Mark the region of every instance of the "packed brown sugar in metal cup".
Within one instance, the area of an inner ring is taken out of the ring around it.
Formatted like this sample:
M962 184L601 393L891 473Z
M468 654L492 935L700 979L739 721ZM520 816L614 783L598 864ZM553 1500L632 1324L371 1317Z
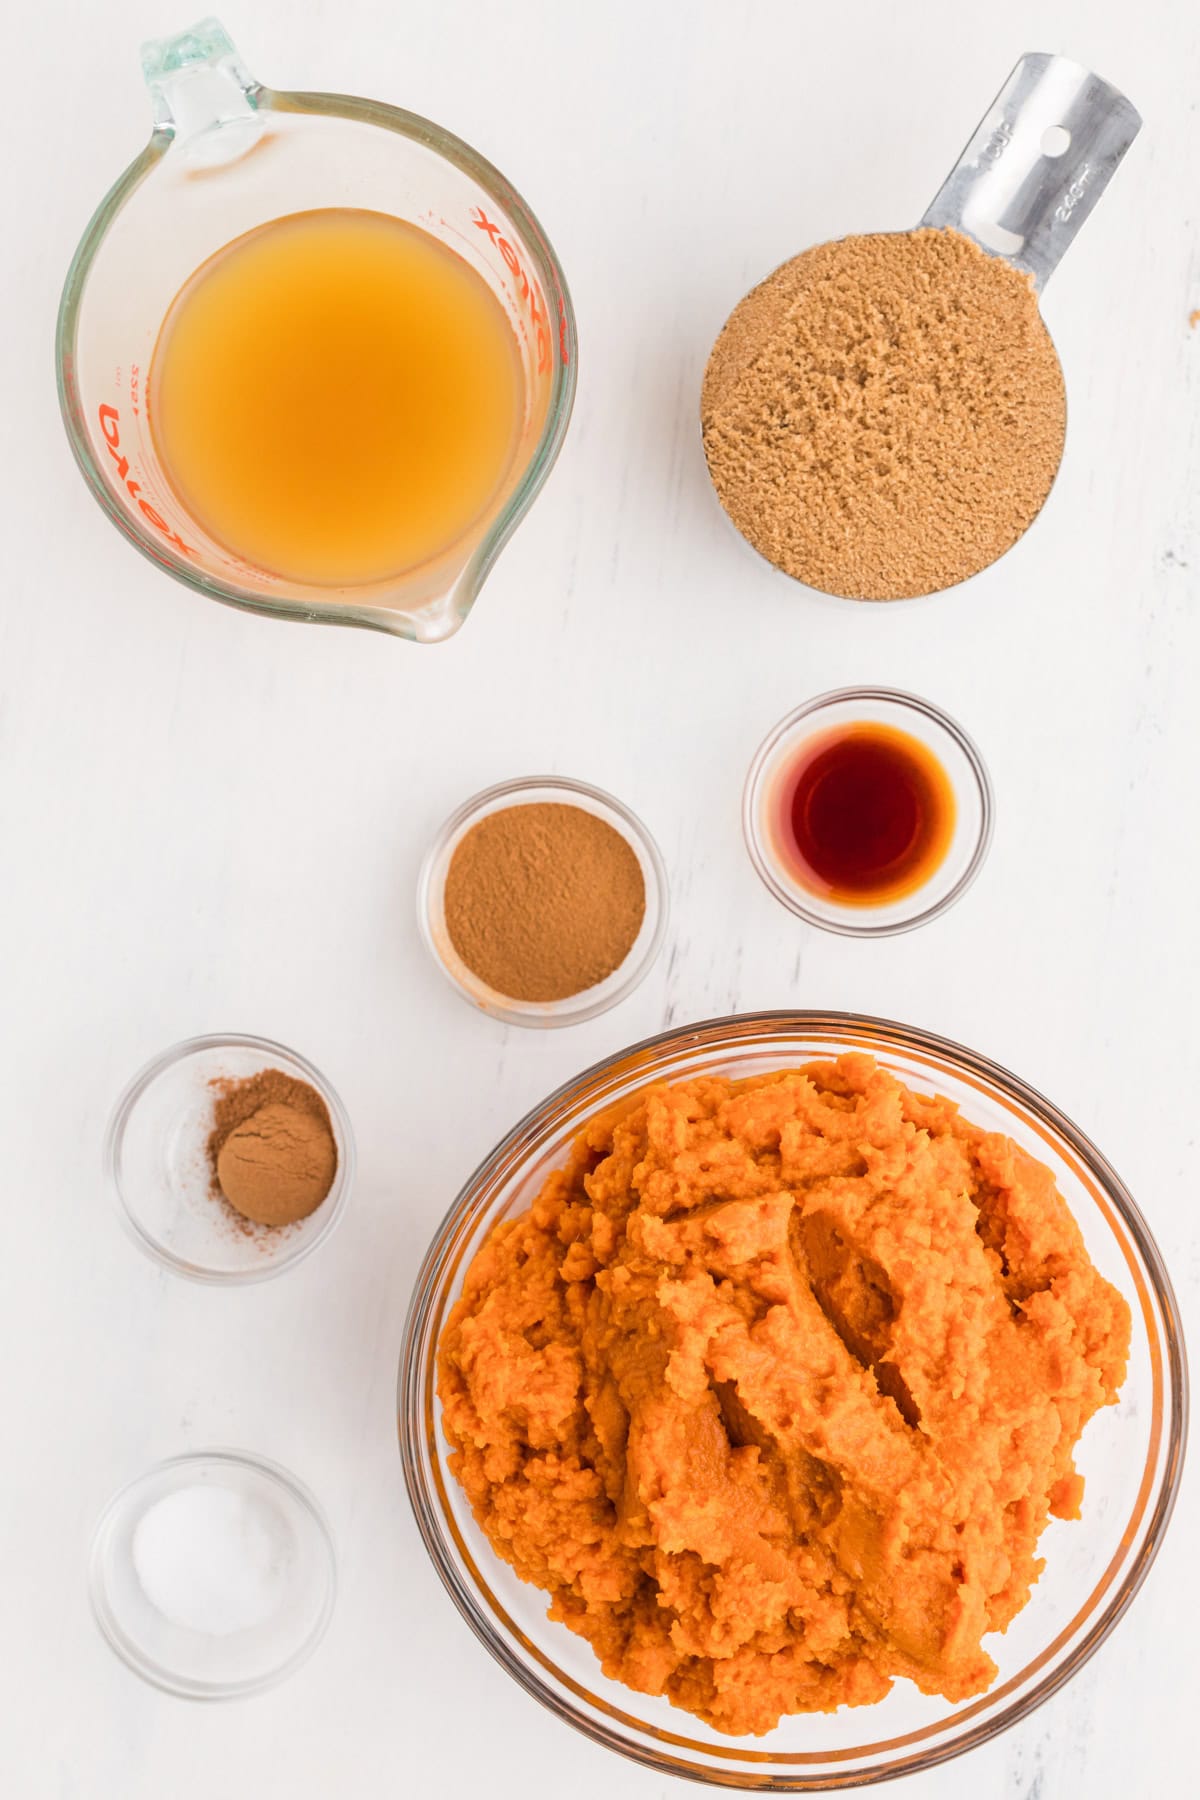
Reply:
M1064 379L1029 276L952 229L855 236L815 246L784 264L739 303L715 342L700 398L705 455L718 497L736 527L763 557L812 588L849 598L890 601L940 591L986 568L1018 540L1045 502L1062 457L1066 412Z

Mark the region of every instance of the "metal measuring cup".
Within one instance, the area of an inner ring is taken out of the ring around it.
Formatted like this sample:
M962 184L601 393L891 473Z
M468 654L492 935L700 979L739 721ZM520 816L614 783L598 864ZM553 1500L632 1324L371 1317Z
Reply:
M1123 93L1066 56L1028 52L1018 62L921 220L922 227L954 228L1031 276L1040 292L1099 199L1141 127L1141 117Z
M958 232L974 242L985 255L1012 263L1038 295L1104 190L1140 128L1140 114L1115 87L1067 57L1029 52L1017 63L916 228ZM805 581L809 576L767 551L751 532L731 517L731 523L759 553L791 576ZM986 567L1015 539L933 589L920 588L913 592L942 591ZM881 599L900 595L860 594L840 585L829 590L842 598ZM1044 500L1045 493L1017 533L1020 537Z

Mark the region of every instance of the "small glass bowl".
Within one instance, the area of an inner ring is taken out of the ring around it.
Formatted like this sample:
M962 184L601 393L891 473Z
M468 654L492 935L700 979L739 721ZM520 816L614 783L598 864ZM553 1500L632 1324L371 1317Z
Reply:
M134 1672L153 1685L178 1696L200 1700L231 1699L262 1691L294 1672L310 1655L329 1625L336 1594L336 1560L330 1528L312 1494L293 1475L265 1459L235 1451L221 1449L178 1456L155 1465L117 1493L107 1505L94 1531L88 1584L94 1617L109 1645ZM155 1607L144 1590L133 1559L134 1534L145 1513L169 1496L200 1485L229 1490L247 1503L270 1514L285 1550L277 1606L261 1623L216 1636L175 1622Z
M326 1240L341 1216L354 1179L355 1149L349 1118L333 1087L311 1063L278 1043L246 1035L217 1035L192 1038L160 1054L133 1079L116 1104L106 1135L103 1163L116 1195L121 1220L140 1249L171 1271L204 1283L244 1284L268 1279L295 1265ZM282 1227L266 1227L244 1219L211 1191L211 1171L205 1147L212 1122L214 1081L245 1079L272 1068L314 1087L327 1104L339 1162L328 1197L307 1218Z
M669 914L667 874L658 847L641 821L609 793L567 778L545 776L516 779L488 788L467 801L443 824L425 858L418 878L417 905L421 933L433 959L459 993L479 1009L504 1023L535 1027L562 1027L596 1017L626 998L640 984L661 949ZM521 1001L491 988L470 970L455 951L446 926L444 910L445 879L456 847L468 830L482 818L513 806L533 803L571 804L605 821L627 841L637 857L645 883L645 913L639 933L626 958L605 980L553 1003Z
M879 937L911 930L942 914L960 898L977 876L989 850L993 830L994 798L989 776L977 747L957 723L929 701L898 690L865 687L836 690L810 700L785 717L764 739L750 766L743 794L742 822L746 845L757 873L775 898L809 924L846 936ZM928 878L911 892L877 904L849 904L821 895L801 883L779 850L773 817L776 785L805 741L832 729L866 723L889 725L920 741L936 757L952 787L957 811L949 850Z
M1132 1196L1102 1154L1050 1101L987 1058L923 1030L864 1016L796 1011L754 1014L675 1028L594 1065L526 1114L470 1178L432 1239L409 1304L398 1377L399 1438L406 1482L422 1539L449 1594L482 1643L525 1691L584 1735L656 1771L731 1789L790 1794L854 1788L925 1770L989 1740L1040 1705L1071 1679L1125 1615L1155 1558L1170 1519L1181 1476L1189 1414L1186 1357L1178 1308L1162 1258ZM496 1225L525 1211L593 1116L623 1107L652 1083L756 1077L849 1052L867 1052L913 1091L946 1095L977 1125L1009 1136L1051 1169L1098 1269L1127 1299L1133 1316L1130 1361L1118 1402L1091 1418L1074 1457L1086 1484L1080 1521L1052 1521L1040 1541L1045 1569L1008 1631L983 1640L999 1669L988 1690L959 1702L922 1694L905 1679L875 1705L788 1716L765 1737L727 1737L663 1699L632 1690L604 1676L588 1644L547 1615L547 1596L498 1558L454 1476L436 1388L438 1342L474 1256Z

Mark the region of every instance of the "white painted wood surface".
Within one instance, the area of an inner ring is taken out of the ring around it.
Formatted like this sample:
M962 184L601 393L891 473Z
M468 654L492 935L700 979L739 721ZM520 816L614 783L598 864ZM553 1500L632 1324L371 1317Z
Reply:
M432 116L473 141L525 191L561 252L581 319L580 401L562 461L459 638L436 649L247 618L189 595L132 554L75 475L54 402L50 343L61 276L94 203L148 133L137 42L188 23L186 0L44 1L10 42L3 125L5 432L0 632L5 1209L0 1254L3 1594L0 1789L13 1800L200 1800L209 1796L665 1797L685 1790L596 1750L526 1700L476 1644L437 1585L407 1511L391 1419L396 1358L408 1291L427 1236L478 1158L529 1105L588 1062L671 1021L784 1004L861 1009L932 1027L996 1056L1056 1099L1107 1151L1142 1202L1194 1321L1197 1303L1197 677L1200 672L1199 357L1200 26L1188 0L1014 0L1000 8L662 0L233 2L222 11L251 68L271 84L370 93ZM915 221L1019 52L1072 53L1123 88L1145 114L1145 131L1046 296L1071 395L1067 460L1044 517L1002 565L951 595L885 610L821 601L743 554L712 502L697 439L696 394L709 341L746 285L812 240ZM674 885L670 948L634 999L567 1033L504 1031L462 1005L427 962L411 918L414 872L432 829L465 794L500 777L545 769L581 775L625 797L659 835ZM97 1171L101 1133L115 1092L144 1059L185 1034L230 1028L277 1036L324 1066L349 1104L361 1150L359 1187L333 1244L282 1281L236 1294L201 1290L157 1272L120 1234ZM1000 808L992 859L968 900L929 930L872 945L802 930L758 885L738 836L741 776L764 729L804 695L864 679L918 689L960 717L990 760ZM259 1449L308 1478L331 1513L341 1551L341 1598L328 1640L300 1676L249 1704L199 1708L144 1688L111 1656L89 1620L84 1583L88 1532L109 1491L154 1459L218 1441ZM1198 1510L1191 1482L1160 1561L1128 1619L1068 1691L989 1747L894 1791L983 1800L1113 1800L1193 1792Z

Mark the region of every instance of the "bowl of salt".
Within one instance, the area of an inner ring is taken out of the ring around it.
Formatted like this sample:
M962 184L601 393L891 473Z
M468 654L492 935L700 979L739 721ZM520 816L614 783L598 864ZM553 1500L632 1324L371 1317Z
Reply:
M235 1698L263 1690L295 1671L312 1652L330 1622L336 1590L336 1562L330 1529L315 1499L293 1475L264 1459L227 1449L174 1457L148 1470L112 1497L96 1528L91 1551L90 1592L96 1621L112 1649L144 1680L178 1696L203 1700Z

